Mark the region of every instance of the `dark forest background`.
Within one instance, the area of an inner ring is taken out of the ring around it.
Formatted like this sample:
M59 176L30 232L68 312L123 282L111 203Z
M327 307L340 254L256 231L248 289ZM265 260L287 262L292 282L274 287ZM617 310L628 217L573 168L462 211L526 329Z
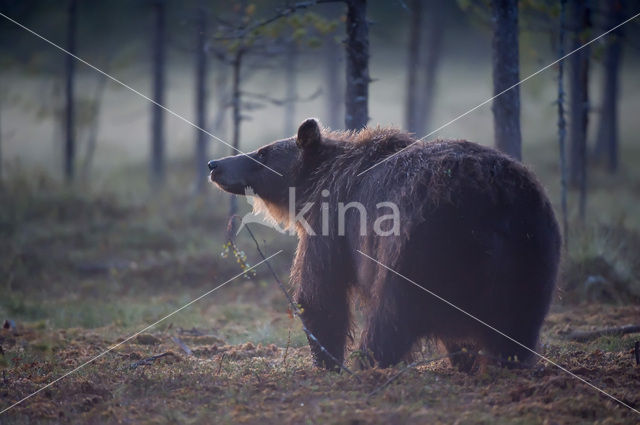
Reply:
M629 0L436 0L338 1L0 0L0 215L0 371L0 409L6 406L261 260L246 232L238 235L235 249L227 246L229 213L248 213L251 205L230 197L208 183L207 160L245 151L294 134L300 121L314 116L329 128L358 130L365 125L396 126L415 133L416 137L465 139L502 149L534 170L547 190L566 238L562 269L551 313L543 331L541 351L638 408L637 336L622 325L638 325L640 293L640 119L640 22L637 18L446 126L452 120L640 12L640 4ZM326 376L313 369L304 335L267 269L259 268L168 320L6 414L0 421L109 422L135 421L207 423L212 414L226 422L280 423L321 422L452 422L461 418L471 423L504 421L577 423L610 419L615 423L631 423L634 415L545 363L538 371L491 371L485 376L465 377L439 363L411 372L369 402L368 393L398 370L363 372L360 385L346 376ZM257 239L266 255L283 250L272 262L276 272L286 283L296 239L255 224ZM11 21L16 21L130 87L123 86ZM614 331L572 341L572 332L605 328ZM426 342L420 351L426 359L439 348ZM142 367L130 365L161 354ZM482 391L490 383L495 392Z

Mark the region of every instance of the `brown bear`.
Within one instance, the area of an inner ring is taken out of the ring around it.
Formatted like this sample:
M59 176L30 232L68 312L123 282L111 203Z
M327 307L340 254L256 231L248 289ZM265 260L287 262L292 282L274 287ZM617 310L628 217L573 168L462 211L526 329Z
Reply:
M251 153L210 161L211 180L228 193L241 194L250 186L270 216L296 230L299 241L290 277L305 325L331 354L342 361L352 325L350 304L357 295L366 309L366 319L359 348L366 361L384 368L404 360L416 342L424 337L440 340L451 354L465 347L483 351L501 363L530 360L555 287L562 241L551 204L533 174L518 162L496 150L466 141L440 140L422 143L401 130L369 127L358 132L332 132L322 129L314 118L302 122L296 137L276 141ZM310 344L316 365L330 369L337 366L311 339ZM469 357L451 361L462 368L469 368Z

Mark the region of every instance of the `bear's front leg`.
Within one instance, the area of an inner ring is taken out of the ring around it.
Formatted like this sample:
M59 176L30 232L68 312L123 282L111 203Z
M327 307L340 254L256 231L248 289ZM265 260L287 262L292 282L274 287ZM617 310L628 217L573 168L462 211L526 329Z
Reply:
M415 291L399 278L392 275L385 283L375 305L371 306L363 333L359 349L362 356L361 366L366 368L376 365L383 368L394 365L404 360L421 333L419 329L419 316L416 312L417 301L423 295Z
M345 300L336 300L328 307L316 304L317 300L310 300L299 297L298 302L302 310L301 317L305 326L325 349L338 361L342 363L344 359L344 354L348 329L349 318L348 313L348 306ZM307 336L315 365L325 369L338 371L341 367L330 356L325 353L315 341L311 337Z
M343 363L346 341L349 334L350 321L348 293L348 282L345 269L337 262L333 262L335 252L323 252L327 245L318 240L313 240L300 239L296 257L292 268L291 281L296 290L295 298L302 311L301 316L304 325L315 337L318 341L335 359ZM315 365L322 368L333 370L340 370L339 364L328 356L312 338L308 338Z

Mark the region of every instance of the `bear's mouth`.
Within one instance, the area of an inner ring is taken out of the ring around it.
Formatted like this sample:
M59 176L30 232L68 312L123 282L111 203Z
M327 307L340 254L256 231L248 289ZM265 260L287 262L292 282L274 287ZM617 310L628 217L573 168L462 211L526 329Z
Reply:
M229 193L237 195L245 195L245 191L246 185L238 183L232 184L222 181L219 175L214 172L216 171L210 171L210 181L218 186L222 190Z

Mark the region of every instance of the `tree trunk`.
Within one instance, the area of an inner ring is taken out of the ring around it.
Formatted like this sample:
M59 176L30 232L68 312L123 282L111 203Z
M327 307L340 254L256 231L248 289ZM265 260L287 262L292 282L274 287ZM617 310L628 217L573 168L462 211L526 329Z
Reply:
M325 98L326 104L326 123L330 128L335 129L343 128L344 122L341 118L343 116L343 108L344 90L342 82L339 76L339 70L341 59L341 51L331 35L325 36L325 76L326 94Z
M346 75L345 128L351 130L359 130L365 127L368 121L368 86L370 81L368 68L369 54L369 44L368 23L366 17L367 0L347 0L347 10L346 31L347 35L346 50Z
M443 21L445 17L441 6L436 0L432 0L427 3L427 27L425 45L426 56L423 66L423 88L420 90L417 129L418 134L423 135L430 131L431 121L433 117L433 109L436 96L436 78L440 62L442 49Z
M241 79L241 71L243 55L242 50L238 50L232 64L233 69L232 80L232 116L233 126L232 145L234 149L231 150L231 155L236 155L239 150L241 122L241 93L240 89ZM236 220L231 219L236 215L238 208L236 195L230 195L229 214L229 219L226 237L227 241L234 241L237 230Z
M566 153L566 124L564 106L565 97L564 84L564 59L558 62L558 96L557 100L558 114L558 130L559 156L561 200L561 206L563 233L563 247L568 251L569 235L567 200L567 176ZM558 49L558 57L561 58L565 56L566 0L561 0L561 4Z
M164 0L156 0L153 4L154 15L153 44L153 59L152 63L153 86L152 90L153 100L160 105L164 105L165 89L165 55L166 33L166 5ZM164 116L164 112L162 108L156 104L152 104L151 135L151 150L150 173L152 186L159 187L164 184L165 174L165 163Z
M500 95L493 100L492 108L494 119L495 147L516 159L521 160L520 104L519 87L510 88L519 82L518 16L518 7L517 0L492 0L493 46L493 75L494 95Z
M66 80L65 95L66 99L65 130L66 136L64 156L64 171L66 182L73 182L75 171L74 167L75 163L75 129L74 120L75 116L74 105L75 62L75 58L70 55L66 55ZM69 0L68 7L67 38L67 49L72 55L76 55L77 8L77 0Z
M615 173L618 168L618 106L619 84L619 72L622 55L622 26L607 36L606 45L603 62L604 68L602 102L600 110L600 119L594 155L597 159L601 159L606 161L607 170L611 173ZM623 18L623 4L621 0L608 0L603 2L606 9L606 28L608 29L620 23Z
M406 103L405 108L405 128L410 132L416 133L418 131L417 127L418 115L418 98L425 95L420 92L418 84L418 65L420 60L422 25L422 0L413 0L411 4L411 19L407 57Z
M204 5L204 1L200 0L197 11L195 65L196 125L202 129L206 129L208 91L207 93L207 56L206 45L208 36L207 11ZM196 192L201 193L205 187L206 181L207 145L208 141L207 135L202 131L196 128L196 135L194 157L195 186Z
M214 129L213 133L220 136L221 138L226 139L227 123L227 115L229 104L229 90L227 82L228 76L225 67L218 67L214 85L217 100L216 103L216 114L212 121L211 127ZM213 145L217 147L221 145Z
M291 41L287 47L285 66L285 77L286 79L284 117L284 135L291 136L295 134L295 107L297 95L297 59L298 55L297 48L295 41Z
M95 93L92 100L93 112L92 121L89 129L86 146L87 146L81 168L81 177L84 181L88 181L88 176L92 165L96 147L101 114L102 101L105 88L108 80L107 76L103 74L99 74ZM104 66L103 70L108 73L108 65ZM107 64L110 62L107 59Z
M3 141L2 124L3 105L4 98L6 97L6 93L3 92L3 86L4 85L0 84L0 191L2 190L4 181L3 176L3 162L2 145Z
M585 47L569 57L570 73L570 100L569 104L570 110L570 143L569 182L572 187L578 188L580 192L579 207L579 214L581 219L585 217L586 197L586 165L588 113L589 104L588 95L589 47ZM590 15L586 0L570 0L570 14L572 34L572 50L581 46L587 34L586 33L590 25Z

